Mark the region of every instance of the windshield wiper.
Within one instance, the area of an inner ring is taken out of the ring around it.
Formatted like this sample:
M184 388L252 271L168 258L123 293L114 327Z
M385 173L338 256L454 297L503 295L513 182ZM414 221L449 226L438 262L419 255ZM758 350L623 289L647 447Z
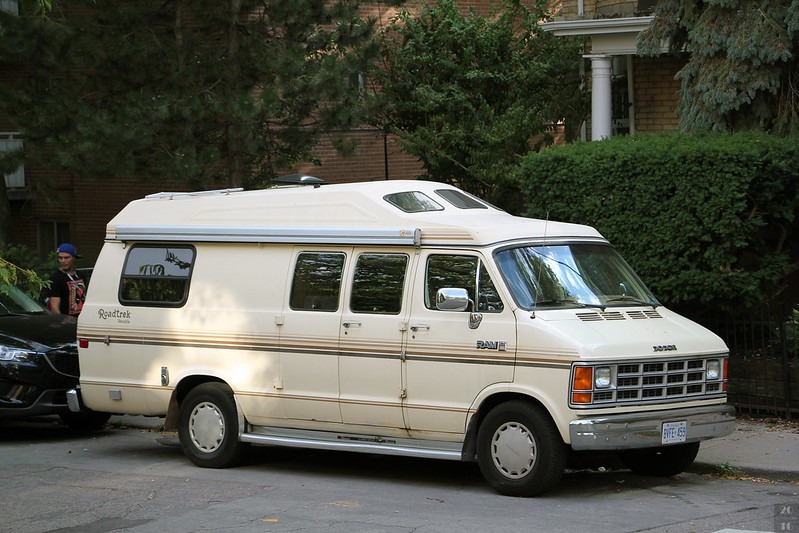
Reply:
M650 306L654 308L658 306L659 304L654 303L640 300L636 298L629 296L621 296L623 297L618 297L606 300L608 303L613 302L627 302L632 304L639 305Z
M541 305L558 304L569 304L583 308L596 308L604 310L606 306L604 305L579 302L577 300L569 299L560 299L556 300L545 300L539 301L534 304L537 307Z

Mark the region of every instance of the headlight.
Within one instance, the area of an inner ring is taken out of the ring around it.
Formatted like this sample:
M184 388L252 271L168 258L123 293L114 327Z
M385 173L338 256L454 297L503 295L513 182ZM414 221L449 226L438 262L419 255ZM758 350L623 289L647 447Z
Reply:
M595 370L594 383L596 388L607 388L611 386L612 373L610 367L597 367Z
M35 355L35 352L31 352L27 350L6 346L0 344L0 361L18 361L22 362L30 360L31 357Z
M719 360L707 360L706 377L707 380L716 380L720 378L721 372L721 364Z

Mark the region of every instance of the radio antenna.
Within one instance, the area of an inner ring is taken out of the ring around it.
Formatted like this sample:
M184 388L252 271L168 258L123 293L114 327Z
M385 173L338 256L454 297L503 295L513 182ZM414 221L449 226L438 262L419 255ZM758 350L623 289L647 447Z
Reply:
M535 310L537 303L538 291L540 287L540 281L541 275L543 268L539 267L537 274L536 285L533 289L534 289L534 303L534 308L531 314L531 318L535 319ZM547 233L548 227L549 211L547 211L545 220L543 240L544 245L548 244L547 243Z

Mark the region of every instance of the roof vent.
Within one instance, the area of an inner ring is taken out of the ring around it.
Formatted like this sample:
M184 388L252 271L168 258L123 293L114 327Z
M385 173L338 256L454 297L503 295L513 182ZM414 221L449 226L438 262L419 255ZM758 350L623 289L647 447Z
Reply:
M279 186L307 186L309 185L317 188L327 183L322 179L307 175L301 174L291 174L278 177L271 180L272 184Z

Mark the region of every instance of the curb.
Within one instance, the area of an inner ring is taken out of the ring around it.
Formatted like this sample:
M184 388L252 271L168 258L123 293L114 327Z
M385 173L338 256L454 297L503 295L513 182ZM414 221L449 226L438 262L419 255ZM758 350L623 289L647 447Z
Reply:
M750 478L754 481L785 482L790 483L799 484L799 472L774 469L767 469L744 466L729 465L730 473L725 474L720 471L719 465L724 463L713 464L708 462L696 461L685 472L716 477L723 479L741 479Z

